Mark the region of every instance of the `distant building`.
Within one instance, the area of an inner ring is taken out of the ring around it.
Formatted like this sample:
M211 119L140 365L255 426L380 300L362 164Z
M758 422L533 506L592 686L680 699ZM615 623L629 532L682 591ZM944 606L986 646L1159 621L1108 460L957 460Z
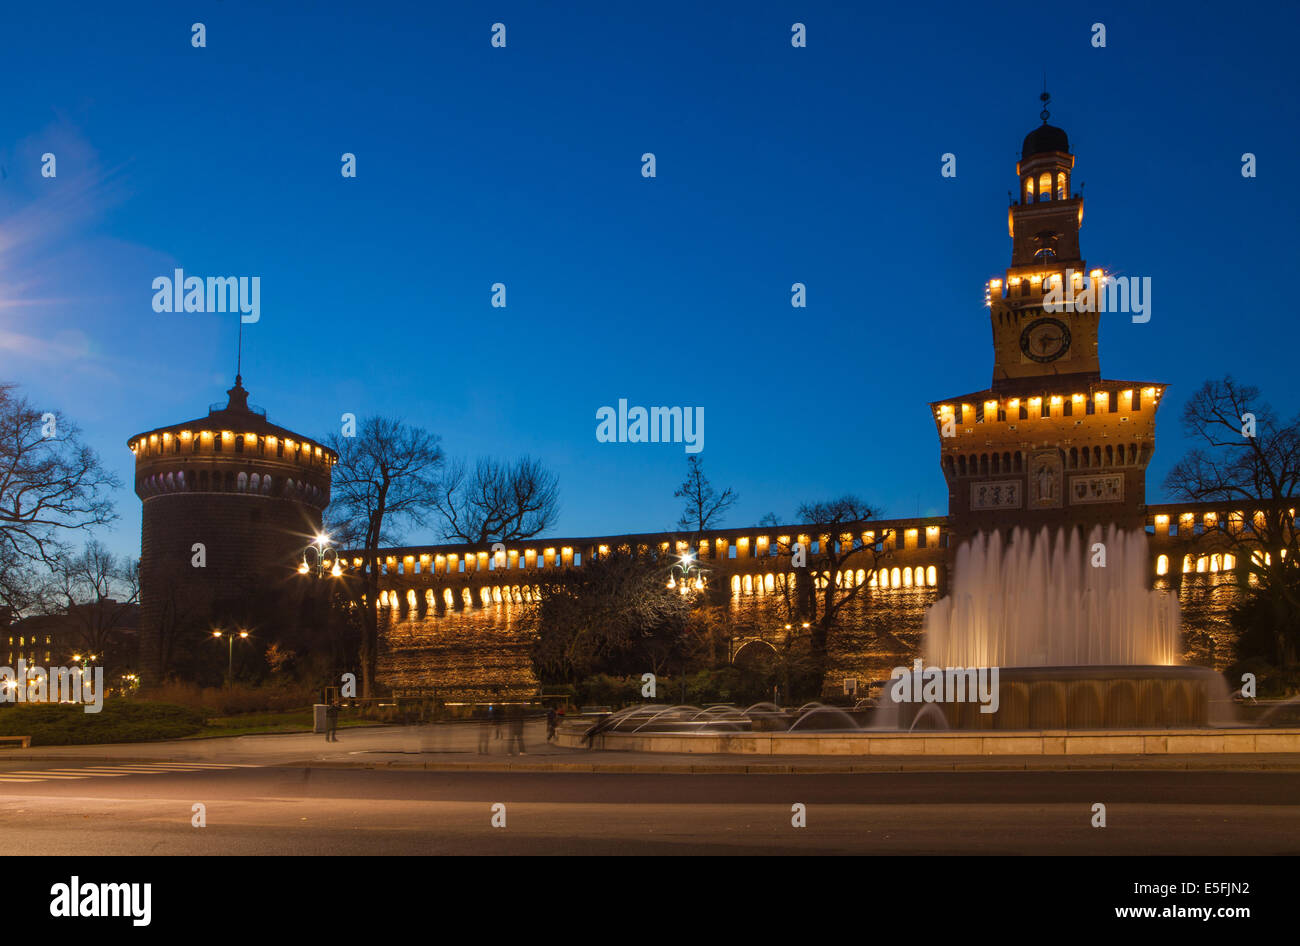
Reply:
M5 644L6 666L14 667L18 659L24 659L28 665L63 666L86 662L104 666L114 677L138 672L138 633L141 609L137 604L106 599L99 602L78 605L58 614L34 616L17 621L2 631Z

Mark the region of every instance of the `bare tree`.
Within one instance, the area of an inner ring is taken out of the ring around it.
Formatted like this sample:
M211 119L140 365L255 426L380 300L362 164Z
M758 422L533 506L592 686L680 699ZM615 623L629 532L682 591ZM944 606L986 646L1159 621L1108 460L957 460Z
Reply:
M424 526L433 507L444 455L436 435L394 419L373 416L365 419L356 437L330 436L328 445L338 453L339 460L334 469L330 525L342 541L357 550L363 561L361 576L348 584L354 603L361 609L363 621L360 648L363 696L372 696L378 656L378 610L380 563L379 551L385 542L396 542L398 529L404 525Z
M729 487L718 495L704 473L699 455L691 455L688 459L688 471L685 479L679 488L673 492L674 498L685 498L685 508L678 522L678 528L683 530L702 531L711 527L717 527L722 521L724 512L737 501L738 497Z
M797 527L818 545L815 551L809 547L796 548L796 540L777 543L779 556L789 556L793 581L784 573L778 577L779 602L790 625L808 626L811 669L820 683L826 671L829 638L845 610L861 596L865 596L872 578L892 554L886 550L893 531L885 529L875 536L873 544L864 543L860 526L877 517L877 511L855 496L846 496L835 500L802 504L795 515L804 525ZM854 577L859 569L865 572L860 582Z
M124 606L136 603L140 590L138 561L126 556L118 558L97 541L91 540L79 555L60 557L54 570L54 584L57 589L60 607L68 617L82 647L89 653L103 655L110 649L114 634L121 630L130 609Z
M478 545L529 538L538 535L553 525L558 512L558 479L537 461L526 456L512 464L492 459L479 459L471 474L463 461L453 464L437 490L435 505L444 520L443 537Z
M1248 596L1266 601L1275 616L1274 629L1277 646L1288 662L1294 660L1300 637L1300 537L1296 530L1296 508L1300 495L1300 414L1282 424L1255 386L1244 385L1227 376L1221 380L1207 381L1186 403L1181 420L1186 433L1199 441L1168 473L1164 487L1185 500L1227 502L1241 507L1246 516L1240 524L1222 516L1216 521L1215 540L1230 547L1247 574L1247 582L1241 586Z
M53 568L66 551L68 537L106 524L117 518L108 494L121 483L103 468L96 453L81 441L79 428L58 411L42 411L14 393L14 385L0 384L0 602L20 613L33 605L33 589L38 583L32 569Z

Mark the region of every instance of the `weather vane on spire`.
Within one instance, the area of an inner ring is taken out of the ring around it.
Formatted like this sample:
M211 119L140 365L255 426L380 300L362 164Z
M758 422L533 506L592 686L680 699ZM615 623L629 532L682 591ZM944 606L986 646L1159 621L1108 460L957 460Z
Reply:
M1040 118L1045 125L1050 115L1047 106L1050 101L1050 95L1047 91L1045 74L1044 72L1043 83L1043 91L1040 96L1040 100L1043 104L1043 108L1040 114Z

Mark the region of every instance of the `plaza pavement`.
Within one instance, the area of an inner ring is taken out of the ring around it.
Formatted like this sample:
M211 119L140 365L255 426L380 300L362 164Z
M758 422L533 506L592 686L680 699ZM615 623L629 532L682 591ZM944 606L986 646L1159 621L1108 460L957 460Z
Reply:
M529 720L524 733L525 755L508 755L508 732L498 737L488 724L469 722L415 726L351 727L340 730L338 742L327 742L321 734L291 733L109 745L0 749L0 762L46 763L87 762L105 763L204 762L268 766L289 765L325 768L375 768L457 772L517 772L719 774L785 774L977 771L1158 770L1226 771L1231 770L1300 771L1300 753L1166 755L857 757L853 756L763 756L761 761L737 755L599 751L547 744L543 720Z

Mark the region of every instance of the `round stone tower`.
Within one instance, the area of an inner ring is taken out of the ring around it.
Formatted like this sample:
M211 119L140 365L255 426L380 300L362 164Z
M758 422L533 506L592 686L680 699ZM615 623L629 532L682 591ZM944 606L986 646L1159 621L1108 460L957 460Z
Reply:
M206 417L153 429L131 437L127 444L136 457L135 491L142 501L140 668L146 680L156 680L178 669L214 630L251 623L280 625L296 621L302 592L295 574L304 549L321 527L323 510L328 505L335 452L294 432L269 423L263 410L250 406L239 375L224 408L211 408ZM254 629L267 637L280 628L262 626Z

